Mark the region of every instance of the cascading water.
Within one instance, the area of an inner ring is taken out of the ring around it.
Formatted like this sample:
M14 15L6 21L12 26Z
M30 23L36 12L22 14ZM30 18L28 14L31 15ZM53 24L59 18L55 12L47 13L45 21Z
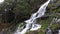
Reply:
M46 7L47 7L50 1L51 0L49 0L41 6L37 12L31 15L30 19L29 19L24 22L26 22L26 26L21 32L19 28L20 28L20 26L19 24L17 31L13 34L24 34L29 30L33 31L38 29L42 27L40 26L42 25L36 24L36 22L37 24L36 19L42 17L46 11ZM22 26L22 28L23 28L23 27Z

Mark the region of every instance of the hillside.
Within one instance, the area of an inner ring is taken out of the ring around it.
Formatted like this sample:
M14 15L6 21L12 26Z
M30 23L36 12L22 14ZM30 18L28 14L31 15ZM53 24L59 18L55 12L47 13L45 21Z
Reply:
M24 23L23 25L25 25L24 21L30 18L31 14L35 13L43 3L44 3L48 0L5 0L4 2L0 4L0 33L3 34L11 34L15 31L19 24ZM60 28L60 22L58 22L57 23L58 19L60 19L60 0L54 0L52 3L51 1L46 10L46 11L45 15L37 20L40 25L41 23L42 27L36 31L29 31L25 34L45 34L48 27L49 27L49 25L52 30L53 31L54 31L58 28ZM55 20L54 21L54 19L55 19ZM52 24L52 25L51 26L51 24Z

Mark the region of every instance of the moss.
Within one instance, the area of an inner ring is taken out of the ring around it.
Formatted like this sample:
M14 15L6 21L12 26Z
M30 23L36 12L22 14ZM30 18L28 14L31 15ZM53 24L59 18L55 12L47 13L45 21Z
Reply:
M57 24L53 24L55 25L51 25L53 26L51 27L53 30L57 28Z

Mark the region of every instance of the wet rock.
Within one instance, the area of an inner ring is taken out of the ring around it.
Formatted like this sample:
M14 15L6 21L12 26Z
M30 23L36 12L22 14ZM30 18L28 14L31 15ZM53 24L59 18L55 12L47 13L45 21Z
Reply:
M52 4L54 5L50 8L54 9L58 9L60 6L60 4L56 3L57 4Z
M60 16L60 12L56 15Z
M60 34L60 28L58 28L54 30L54 34Z
M53 34L53 33L52 29L48 28L45 33L46 34Z
M51 0L52 3L55 3L59 0Z
M57 22L60 22L60 19L58 19Z

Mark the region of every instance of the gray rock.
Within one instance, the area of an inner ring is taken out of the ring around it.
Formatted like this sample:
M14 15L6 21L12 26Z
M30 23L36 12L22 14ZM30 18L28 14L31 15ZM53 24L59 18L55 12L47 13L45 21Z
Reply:
M57 22L60 22L60 19L58 19Z
M53 34L51 29L49 28L48 28L45 34Z
M56 9L60 7L60 4L56 3L57 4L53 4L52 8L51 6L52 9Z

